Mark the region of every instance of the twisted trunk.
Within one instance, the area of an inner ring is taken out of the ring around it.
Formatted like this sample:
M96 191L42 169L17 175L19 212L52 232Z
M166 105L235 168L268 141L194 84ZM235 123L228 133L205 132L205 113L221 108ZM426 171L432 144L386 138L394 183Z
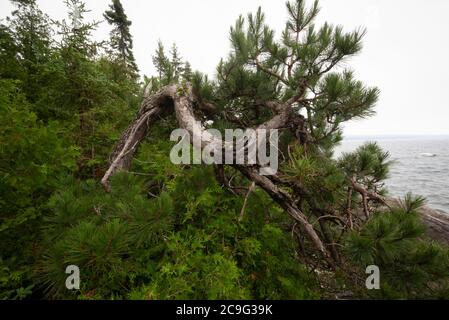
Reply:
M135 119L125 131L112 152L109 166L101 181L106 190L110 189L109 179L117 171L129 169L134 155L139 145L146 135L152 124L161 118L175 112L180 128L187 130L191 137L190 141L201 141L200 145L194 146L202 150L207 147L211 152L222 152L228 143L214 136L205 130L197 119L194 112L195 108L207 113L213 112L213 106L199 100L193 92L191 86L188 84L183 86L175 85L166 86L157 93L152 95L146 95ZM328 258L330 256L320 237L290 194L283 189L284 183L281 178L275 175L268 177L259 174L258 165L232 165L235 169L239 170L243 175L263 189L275 202L289 214L302 229L314 246ZM284 103L270 102L260 102L261 105L271 109L276 115L255 129L277 129L287 127L299 119L292 112L291 104L296 102L297 96ZM449 244L449 217L434 210L427 208L422 211L424 223L428 226L430 237ZM351 179L351 186L354 191L359 193L363 198L380 202L389 207L392 202L366 189ZM234 149L234 157L236 153Z
M213 152L223 151L229 142L224 141L205 131L200 122L195 118L194 108L210 110L210 105L205 106L195 95L189 84L183 86L173 85L164 88L154 95L146 96L136 118L125 131L117 144L111 156L110 165L101 181L106 190L110 189L109 179L117 171L129 169L135 152L138 146L147 134L150 127L158 118L174 111L180 128L187 130L192 137L191 141L201 141L201 145L195 146L202 149L207 148ZM306 217L295 204L290 195L268 178L259 174L256 166L234 165L242 174L266 191L276 203L280 205L302 228L310 240L318 250L327 256L327 252L320 238ZM283 104L274 102L265 104L276 113L271 119L261 125L256 129L276 129L288 126L292 116L292 110L290 106L294 99Z

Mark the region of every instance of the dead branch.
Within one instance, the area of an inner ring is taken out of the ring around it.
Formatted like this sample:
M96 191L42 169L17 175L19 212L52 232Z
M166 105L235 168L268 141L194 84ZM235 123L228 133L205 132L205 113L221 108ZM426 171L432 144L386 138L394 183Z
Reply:
M240 214L239 219L240 222L243 218L247 203L249 196L251 193L255 188L255 182L252 182L251 186L250 186L246 195L244 201Z
M378 202L389 207L389 206L385 199L380 195L374 192L367 189L362 185L358 183L352 178L350 178L351 186L352 184L352 189L360 194L362 198L363 209L365 214L366 218L369 218L369 215L368 200L373 200Z

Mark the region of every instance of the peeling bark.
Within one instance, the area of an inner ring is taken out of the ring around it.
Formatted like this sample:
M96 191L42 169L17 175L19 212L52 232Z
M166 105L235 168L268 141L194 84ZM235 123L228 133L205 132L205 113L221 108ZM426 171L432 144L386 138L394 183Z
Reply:
M153 123L161 117L173 112L173 102L171 98L176 91L176 86L167 86L157 93L151 96L145 95L139 111L135 119L125 131L115 147L110 159L110 165L103 177L101 181L106 190L110 189L109 181L111 176L118 171L123 170L128 170L131 165L133 157L138 146L145 137L152 123Z

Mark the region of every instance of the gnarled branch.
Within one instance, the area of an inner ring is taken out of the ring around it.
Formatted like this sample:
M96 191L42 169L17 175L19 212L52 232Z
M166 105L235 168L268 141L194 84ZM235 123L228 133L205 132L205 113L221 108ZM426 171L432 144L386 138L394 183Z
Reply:
M194 93L190 84L186 84L182 86L174 85L165 87L154 95L145 97L137 117L124 133L116 146L111 158L111 164L101 181L105 188L109 190L109 179L117 171L129 169L134 154L139 144L144 138L148 131L149 127L155 120L157 116L165 115L174 110L180 127L188 131L192 138L191 141L201 141L201 145L195 146L203 149L207 147L212 152L219 152L226 148L226 145L233 142L223 141L205 130L195 116L193 108L201 103ZM267 192L272 198L277 203L296 221L301 225L309 238L316 248L327 256L327 252L320 238L306 217L295 204L295 202L288 193L279 188L272 180L259 174L256 166L234 165L240 172ZM285 127L291 119L292 109L288 103L277 105L275 109L277 114L255 129L276 129Z

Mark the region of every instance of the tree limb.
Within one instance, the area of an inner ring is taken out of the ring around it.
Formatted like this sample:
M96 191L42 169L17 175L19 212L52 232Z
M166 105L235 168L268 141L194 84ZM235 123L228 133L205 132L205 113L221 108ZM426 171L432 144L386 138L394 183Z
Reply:
M151 97L145 97L137 117L124 134L116 146L111 158L111 164L101 181L105 188L109 190L109 179L116 172L120 170L128 170L138 145L142 141L154 119L154 115L160 115L167 111L174 109L179 126L188 131L192 138L191 141L201 141L201 145L195 147L203 148L207 147L211 152L222 151L229 142L223 141L205 130L195 116L193 110L200 103L195 95L190 84L186 84L182 86L174 85L165 87ZM327 252L320 238L306 217L297 206L289 194L280 188L268 178L259 174L255 166L234 165L242 174L266 191L292 218L300 224L315 247L327 257ZM276 129L284 127L289 123L292 112L290 105L284 104L275 116L255 129Z

